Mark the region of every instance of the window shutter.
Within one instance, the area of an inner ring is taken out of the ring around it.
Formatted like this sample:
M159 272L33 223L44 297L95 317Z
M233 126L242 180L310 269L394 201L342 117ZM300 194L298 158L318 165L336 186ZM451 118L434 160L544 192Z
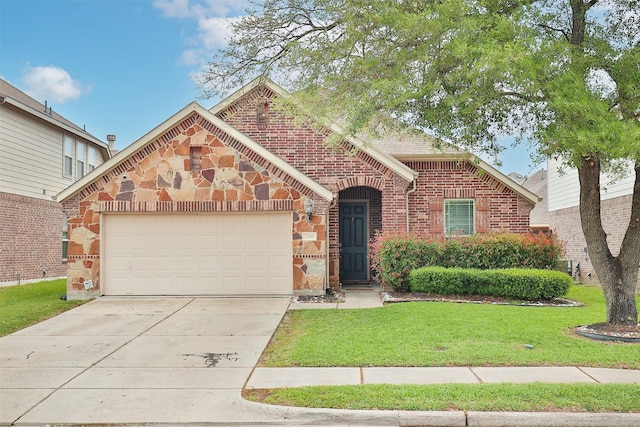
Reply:
M489 198L478 198L475 200L476 216L476 233L486 233L490 231L490 209Z
M430 199L429 204L430 232L434 234L440 234L444 233L444 203L442 198L438 198L436 199Z

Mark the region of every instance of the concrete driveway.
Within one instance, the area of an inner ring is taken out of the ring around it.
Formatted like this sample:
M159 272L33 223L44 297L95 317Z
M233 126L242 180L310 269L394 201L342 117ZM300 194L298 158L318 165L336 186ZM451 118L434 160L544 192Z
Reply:
M106 423L185 423L225 421L224 413L242 406L233 416L234 422L243 421L249 422L265 420L261 405L245 402L240 395L240 391L289 305L289 298L101 298L41 323L0 339L0 424L32 425Z
M289 298L101 298L41 323L0 339L0 425L44 426L77 425L239 425L300 425L455 426L582 426L608 426L623 427L640 425L640 414L523 413L443 411L360 411L283 407L260 404L243 400L241 391L266 345L289 306ZM308 377L305 372L294 374L289 372L280 375Z

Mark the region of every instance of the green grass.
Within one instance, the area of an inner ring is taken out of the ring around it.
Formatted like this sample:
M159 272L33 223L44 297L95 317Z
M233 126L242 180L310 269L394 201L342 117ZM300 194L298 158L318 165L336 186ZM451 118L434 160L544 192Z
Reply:
M603 292L599 288L587 286L573 286L567 296L585 303L585 307L532 307L432 302L419 302L391 304L379 309L343 310L301 310L288 313L261 358L261 366L575 366L584 366L640 369L640 345L587 340L572 334L571 327L605 321L605 311ZM533 349L526 348L524 344L533 345Z
M450 410L477 411L520 411L551 412L555 411L576 412L640 412L640 385L624 384L535 384L454 384L419 386L371 385L330 387L309 387L292 389L262 390L246 390L242 393L247 399L280 405L346 409L417 410L445 411Z
M66 279L52 280L24 285L5 287L0 288L0 336L4 336L34 324L82 304L84 301L64 301L59 298L66 293Z
M586 340L570 333L573 326L604 322L605 308L602 291L597 287L573 286L567 297L584 302L585 307L529 307L423 302L392 304L379 309L355 310L304 310L288 312L260 361L263 366L568 366L573 365L640 369L640 345ZM503 411L640 412L640 385L636 384L503 384L384 385L371 385L253 390L244 390L243 395L248 399L271 404L345 409ZM534 345L533 349L526 348L525 344Z

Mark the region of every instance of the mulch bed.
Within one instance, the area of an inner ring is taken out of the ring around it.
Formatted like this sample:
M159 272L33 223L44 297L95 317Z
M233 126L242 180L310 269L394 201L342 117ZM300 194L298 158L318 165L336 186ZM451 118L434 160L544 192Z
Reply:
M447 295L414 293L390 292L383 292L382 297L384 302L389 303L409 302L418 301L443 302L468 303L481 304L508 305L547 307L553 306L558 307L574 307L583 306L584 304L580 302L564 298L559 298L551 300L515 300L503 298L481 295Z
M615 326L605 322L589 325L579 326L575 328L575 332L581 335L592 339L603 340L622 341L640 343L640 325L635 327Z
M340 303L345 301L345 296L343 292L333 291L334 292L329 292L323 295L303 295L295 296L291 298L291 302L296 303Z

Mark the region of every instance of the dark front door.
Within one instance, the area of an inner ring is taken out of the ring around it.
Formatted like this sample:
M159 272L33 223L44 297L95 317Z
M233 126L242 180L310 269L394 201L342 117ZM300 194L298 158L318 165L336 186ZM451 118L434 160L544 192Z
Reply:
M341 202L339 215L340 263L340 278L342 282L351 282L368 281L369 277L369 266L367 260L368 245L367 242L367 202Z

